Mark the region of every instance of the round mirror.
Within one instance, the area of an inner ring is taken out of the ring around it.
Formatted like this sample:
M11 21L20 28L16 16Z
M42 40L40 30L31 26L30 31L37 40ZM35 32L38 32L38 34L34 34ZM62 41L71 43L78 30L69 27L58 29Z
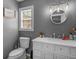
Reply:
M51 18L52 23L59 24L60 24L66 21L67 18L64 11L62 10L58 10L60 11L56 10L52 13Z

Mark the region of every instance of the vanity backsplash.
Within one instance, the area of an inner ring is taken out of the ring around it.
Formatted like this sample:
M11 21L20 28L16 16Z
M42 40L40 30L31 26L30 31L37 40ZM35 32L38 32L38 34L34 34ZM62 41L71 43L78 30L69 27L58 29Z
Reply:
M76 40L76 34L75 33L73 34L67 33L69 34L63 33L53 33L49 35L49 34L41 32L38 33L39 37L44 38L42 37L47 37L58 38L64 40Z

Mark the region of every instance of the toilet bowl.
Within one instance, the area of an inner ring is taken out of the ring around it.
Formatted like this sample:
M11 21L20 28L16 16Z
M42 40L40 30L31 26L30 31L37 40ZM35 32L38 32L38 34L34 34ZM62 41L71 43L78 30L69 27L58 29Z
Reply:
M20 37L20 47L11 51L9 54L8 58L6 59L26 59L26 51L25 50L29 47L29 43L28 43L30 38L22 37ZM27 45L27 46L26 47L26 45Z
M19 59L24 55L25 49L21 48L16 48L18 49L15 49L9 53L9 55L8 59Z

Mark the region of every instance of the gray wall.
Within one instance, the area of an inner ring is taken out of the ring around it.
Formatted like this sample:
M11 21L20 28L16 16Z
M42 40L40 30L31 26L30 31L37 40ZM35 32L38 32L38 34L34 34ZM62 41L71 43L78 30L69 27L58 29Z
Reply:
M68 3L70 3L69 6L68 11L66 11L67 17L68 15L67 21L59 25L53 24L51 22L49 16L48 6L51 6L49 5L54 4L59 1L64 2L68 1L66 0L26 0L23 2L19 3L19 8L28 6L33 5L34 5L34 31L30 32L32 31L19 31L19 36L24 36L25 37L26 36L31 37L32 40L33 38L37 37L37 33L40 32L44 32L46 36L50 35L49 36L53 34L51 33L68 33L68 30L71 28L69 27L76 26L76 0L72 0Z
M18 8L18 6L15 0L3 0L3 6L4 8L8 8L11 9L16 10L16 18L10 18L12 19L6 18L4 16L3 21L3 58L6 59L8 55L8 53L12 50L17 39L18 33L18 11L17 13L18 9L17 6Z
M31 38L35 38L36 37L38 32L43 32L47 35L51 35L53 33L68 33L68 30L71 28L69 27L76 26L76 0L69 0L70 2L69 3L69 7L67 11L66 12L68 19L67 17L67 21L62 24L58 25L54 24L51 23L49 16L48 6L51 6L49 5L54 4L59 1L64 2L68 1L66 0L26 0L23 2L19 3L19 8L28 6L33 5L34 5L34 31L30 32L31 31L19 31L19 35L22 36L30 36Z

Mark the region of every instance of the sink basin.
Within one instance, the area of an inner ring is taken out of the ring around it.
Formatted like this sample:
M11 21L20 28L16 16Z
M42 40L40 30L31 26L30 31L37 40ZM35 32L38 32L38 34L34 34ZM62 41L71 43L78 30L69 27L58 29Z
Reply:
M76 41L74 40L64 40L57 38L46 37L42 38L39 37L33 40L34 41L47 43L56 44L67 46L77 47L76 46Z
M54 38L48 37L44 37L39 39L48 40L63 40L60 38Z

